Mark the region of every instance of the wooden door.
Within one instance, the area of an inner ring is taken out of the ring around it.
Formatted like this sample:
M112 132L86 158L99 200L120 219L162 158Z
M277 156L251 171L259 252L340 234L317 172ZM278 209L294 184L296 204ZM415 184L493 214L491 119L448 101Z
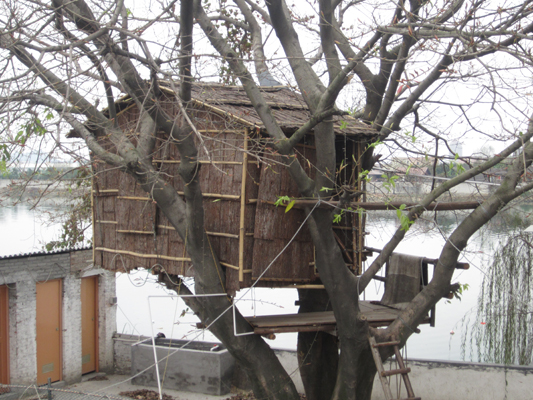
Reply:
M36 288L36 328L37 350L37 385L46 384L49 377L52 382L61 380L62 376L61 343L61 334L62 330L61 321L61 314L62 284L61 280L52 280L45 282L37 283Z
M6 384L10 384L9 367L9 331L8 308L8 288L5 284L0 287L0 383ZM2 389L0 389L0 394L2 393Z
M81 297L82 319L82 375L97 370L97 337L98 323L97 302L98 276L83 278L81 281Z

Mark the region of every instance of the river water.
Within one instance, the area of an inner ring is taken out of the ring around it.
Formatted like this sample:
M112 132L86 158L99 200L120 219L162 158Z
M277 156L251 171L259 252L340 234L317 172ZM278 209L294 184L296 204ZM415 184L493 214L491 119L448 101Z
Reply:
M470 240L467 252L463 253L461 260L471 264L470 270L457 270L453 282L468 283L469 287L460 300L440 301L436 311L436 327L420 326L421 333L411 337L406 347L408 357L415 358L449 360L462 360L461 349L461 335L467 327L461 321L476 311L477 298L485 271L491 260L492 248L502 240L505 230L496 225ZM168 337L207 340L216 340L209 332L195 329L196 319L183 304L161 287L147 271L138 271L131 274L117 273L117 332L144 335L162 332ZM50 223L50 216L63 207L52 202L35 210L24 204L0 208L0 256L41 251L45 243L59 236L60 222ZM447 236L462 217L449 212L442 213L438 227L430 222L415 224L397 250L399 252L437 259ZM236 297L241 300L236 304L245 316L258 315L296 313L298 308L293 304L297 299L296 289L271 289L259 288L251 290L242 290ZM367 246L380 248L388 241L397 227L397 221L392 214L369 214L367 226ZM275 340L268 341L273 348L295 349L296 345L296 333L278 334ZM383 284L374 280L361 298L368 300L381 299Z

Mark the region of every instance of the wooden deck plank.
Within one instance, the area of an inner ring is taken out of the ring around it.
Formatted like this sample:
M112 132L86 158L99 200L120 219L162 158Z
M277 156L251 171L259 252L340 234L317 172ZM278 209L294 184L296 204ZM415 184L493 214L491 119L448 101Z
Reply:
M298 314L273 315L250 317L246 317L247 321L254 327L254 331L259 334L263 334L266 332L296 332L313 330L313 326L317 330L328 330L337 324L332 310L324 312L314 312ZM360 309L367 319L370 325L375 327L388 325L395 320L398 314L402 310L389 306L384 306L368 302L360 302Z

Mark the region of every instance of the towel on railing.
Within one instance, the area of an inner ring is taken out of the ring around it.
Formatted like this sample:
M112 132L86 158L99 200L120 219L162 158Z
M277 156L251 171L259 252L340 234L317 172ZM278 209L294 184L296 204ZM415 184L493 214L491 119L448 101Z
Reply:
M381 301L382 304L390 305L400 303L409 302L421 291L421 277L423 266L423 257L414 256L403 254L393 253L390 257L386 265L386 272L385 291Z

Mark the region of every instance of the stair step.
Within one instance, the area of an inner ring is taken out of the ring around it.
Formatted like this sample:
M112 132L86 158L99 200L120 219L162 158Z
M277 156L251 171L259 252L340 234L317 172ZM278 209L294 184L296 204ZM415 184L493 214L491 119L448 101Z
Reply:
M402 368L400 369L396 369L392 370L384 371L381 372L381 376L385 377L393 375L402 374L406 374L412 371L411 370L410 368Z

